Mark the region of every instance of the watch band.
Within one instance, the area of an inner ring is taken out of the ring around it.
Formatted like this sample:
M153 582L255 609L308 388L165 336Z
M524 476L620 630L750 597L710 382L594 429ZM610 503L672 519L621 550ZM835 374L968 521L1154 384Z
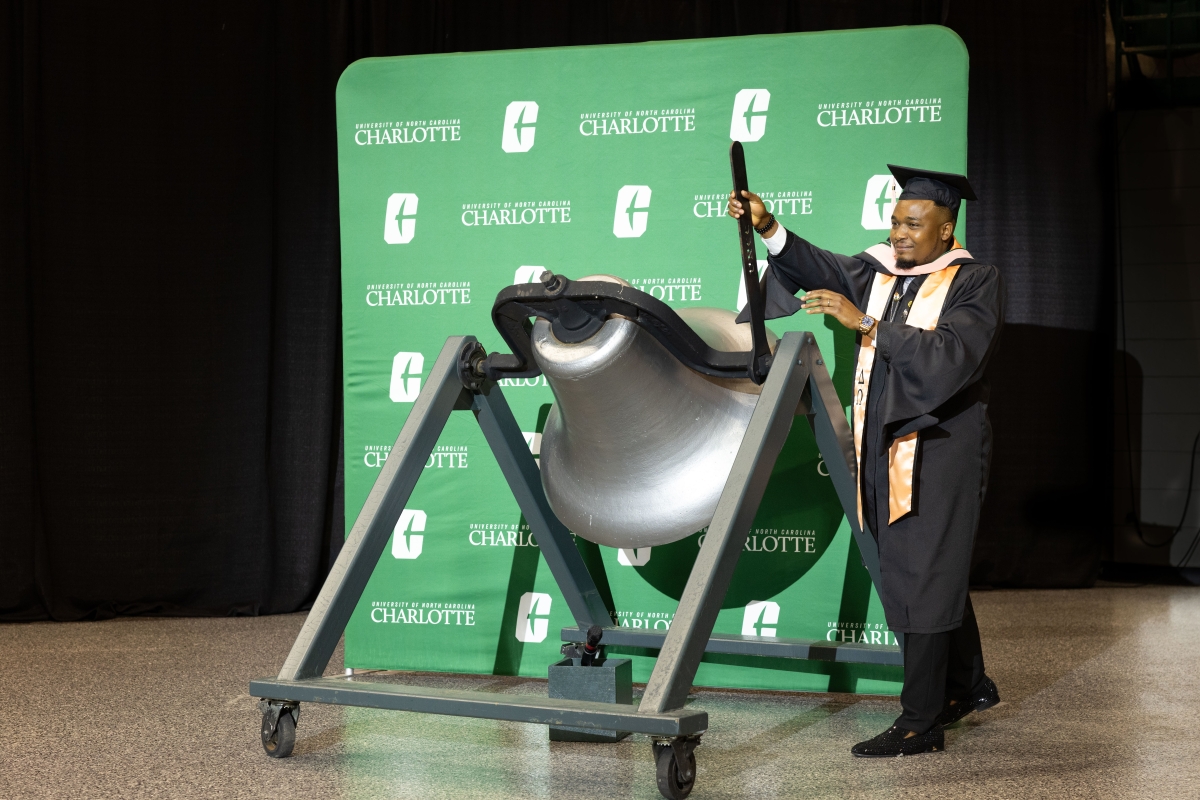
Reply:
M773 214L769 213L767 222L761 227L756 227L755 230L760 236L765 236L775 222L775 218Z

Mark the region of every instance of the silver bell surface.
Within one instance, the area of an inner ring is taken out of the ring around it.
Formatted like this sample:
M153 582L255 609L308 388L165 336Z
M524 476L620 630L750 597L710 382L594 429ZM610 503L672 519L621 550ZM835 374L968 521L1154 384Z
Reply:
M705 527L711 521L761 389L747 379L721 379L705 376L682 364L646 331L630 320L613 316L588 340L574 344L558 341L547 321L538 318L531 331L534 356L556 398L544 427L540 453L542 483L553 511L575 534L599 544L627 550L675 542ZM751 350L750 326L735 324L735 312L713 308L683 308L676 313L712 348L731 352ZM629 285L613 276L590 276L578 280L609 280ZM772 350L778 340L768 332Z

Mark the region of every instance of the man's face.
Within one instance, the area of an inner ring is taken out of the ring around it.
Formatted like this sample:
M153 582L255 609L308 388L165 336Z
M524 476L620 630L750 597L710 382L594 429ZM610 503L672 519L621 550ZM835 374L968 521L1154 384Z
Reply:
M954 223L947 208L937 206L932 200L900 200L895 206L892 214L890 239L896 254L898 268L908 269L931 262L948 250L953 240Z

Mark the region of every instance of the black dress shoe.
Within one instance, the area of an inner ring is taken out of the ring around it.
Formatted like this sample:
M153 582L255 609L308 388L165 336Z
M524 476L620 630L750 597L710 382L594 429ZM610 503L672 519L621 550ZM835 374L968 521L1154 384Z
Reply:
M924 734L908 735L912 732L894 725L886 731L867 741L856 744L851 750L852 754L857 757L893 757L940 751L944 749L944 734L941 728L936 726Z
M957 722L970 713L985 710L997 705L1000 701L997 687L991 679L985 676L977 688L966 697L951 705L947 705L935 721L935 727L944 728Z

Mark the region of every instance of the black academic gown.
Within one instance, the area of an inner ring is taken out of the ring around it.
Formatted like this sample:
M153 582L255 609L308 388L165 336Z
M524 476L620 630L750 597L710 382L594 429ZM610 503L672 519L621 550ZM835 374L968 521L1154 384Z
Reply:
M995 267L964 258L949 291L935 330L927 331L904 324L905 311L925 278L916 276L899 302L892 300L876 331L876 358L871 377L859 475L864 491L864 520L878 541L881 576L880 595L890 629L906 633L939 633L960 627L965 604L973 544L986 487L991 448L991 427L987 416L988 386L982 375L1002 326L1004 293L1000 274ZM865 313L876 272L886 272L871 255L842 256L818 248L789 232L784 250L771 258L763 283L768 319L793 314L801 307L794 295L801 290L827 289L842 294ZM888 524L888 450L894 438L919 430L912 512Z

